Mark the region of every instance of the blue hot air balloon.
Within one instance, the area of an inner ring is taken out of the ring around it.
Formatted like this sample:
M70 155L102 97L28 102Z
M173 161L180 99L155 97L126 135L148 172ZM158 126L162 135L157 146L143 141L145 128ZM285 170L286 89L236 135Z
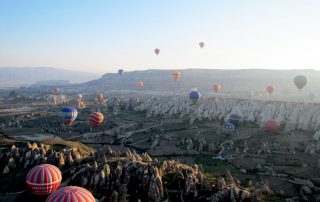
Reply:
M62 109L61 116L64 122L64 124L69 125L73 124L74 123L76 118L78 114L77 109L72 107L65 107Z
M231 123L237 127L238 125L239 127L239 125L242 121L242 117L239 115L235 114L231 114L231 115L228 120L229 123Z
M191 89L191 93L190 91L189 97L193 104L196 104L197 102L201 97L201 93L195 88Z
M236 128L234 124L228 122L224 122L222 126L222 133L227 134L233 134L231 133L235 132L235 128Z
M118 72L118 73L121 77L124 73L124 70L123 69L119 69Z

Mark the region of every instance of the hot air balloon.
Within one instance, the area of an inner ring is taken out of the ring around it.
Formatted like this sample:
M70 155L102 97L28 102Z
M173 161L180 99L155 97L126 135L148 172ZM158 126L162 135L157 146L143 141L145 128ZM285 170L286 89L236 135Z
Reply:
M76 202L74 201L81 202L95 202L95 199L91 193L87 190L81 187L75 186L67 186L62 188L61 188L52 193L47 199L46 202L57 202L55 201L64 202Z
M235 126L233 123L225 122L224 124L223 122L222 129L222 133L227 134L233 133L234 132L236 127Z
M62 175L60 171L56 166L49 164L42 164L34 167L28 172L26 180L28 189L33 193L37 195L48 195L57 189L60 185L62 179Z
M306 77L302 75L299 75L294 78L294 83L299 90L301 90L307 83L307 79Z
M205 45L205 43L203 42L199 42L199 45L202 49Z
M104 104L105 102L104 97L102 93L100 93L96 95L96 97L97 101L101 104Z
M268 86L267 85L266 90L269 94L270 96L274 90L274 86L270 86L272 85Z
M179 71L175 71L172 73L172 77L174 80L178 80L180 78L181 74Z
M58 94L60 91L60 89L58 88L53 88L52 92L56 94Z
M61 116L63 118L64 122L64 124L69 125L70 125L74 123L76 118L78 114L77 109L76 109L72 107L65 107L62 109Z
M193 104L196 104L197 102L201 97L201 93L195 88L191 89L191 93L190 91L189 97Z
M221 90L221 85L217 84L216 85L215 83L214 88L215 93L219 93Z
M276 120L270 120L266 122L265 127L266 131L271 134L275 134L278 130L280 125Z
M99 100L103 99L103 97L104 97L102 93L99 93L99 95L98 93L96 97L98 101Z
M236 114L231 114L228 120L228 122L234 124L237 128L239 125L242 121L242 117L240 115Z
M121 77L124 73L124 70L123 69L119 69L118 72L118 73Z
M92 126L97 127L103 122L104 118L103 114L99 112L94 112L90 114L89 121Z
M141 81L136 83L136 87L142 89L144 87L144 83L145 82Z
M156 48L154 51L157 56L160 52L160 49Z

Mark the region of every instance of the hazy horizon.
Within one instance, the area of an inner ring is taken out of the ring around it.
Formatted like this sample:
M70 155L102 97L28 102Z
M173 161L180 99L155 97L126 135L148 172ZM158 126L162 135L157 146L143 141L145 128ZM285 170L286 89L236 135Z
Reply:
M70 70L99 73L112 73L121 68L129 71L151 69L288 69L311 69L320 70L318 59L320 55L320 28L318 24L320 17L320 2L315 0L310 1L286 0L281 1L271 0L266 2L258 1L219 1L203 0L194 2L178 0L174 2L170 1L152 2L143 0L138 3L129 1L120 2L98 1L93 2L83 1L66 1L43 2L31 0L26 2L16 1L2 1L0 8L0 67L51 67ZM157 57L154 53L154 48L160 48L160 53ZM198 44L201 40L206 44L202 50Z

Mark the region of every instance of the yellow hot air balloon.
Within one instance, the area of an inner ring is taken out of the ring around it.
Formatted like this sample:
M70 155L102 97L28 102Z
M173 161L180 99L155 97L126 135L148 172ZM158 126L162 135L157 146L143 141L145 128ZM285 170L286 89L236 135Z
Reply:
M214 90L217 94L218 93L221 91L221 85L219 84L215 84L214 86Z

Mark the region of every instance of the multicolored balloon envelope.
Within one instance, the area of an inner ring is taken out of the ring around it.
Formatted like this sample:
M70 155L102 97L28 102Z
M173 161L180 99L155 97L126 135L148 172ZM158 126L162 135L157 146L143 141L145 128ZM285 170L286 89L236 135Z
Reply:
M196 104L197 102L201 97L201 93L195 88L191 89L191 93L190 91L189 97L193 104Z
M64 121L64 124L69 125L73 124L75 121L77 117L78 113L76 108L70 107L65 107L62 109L61 116Z
M90 114L89 121L92 126L97 127L103 122L104 118L103 114L99 112L92 112L94 113Z
M90 202L95 202L95 199L93 195L87 190L81 187L75 186L68 186L61 188L52 193L47 199L46 202Z
M62 175L60 171L56 166L49 164L42 164L34 167L28 172L26 180L28 189L33 193L37 195L48 195L54 191L60 186L62 178Z
M265 127L266 131L271 134L275 134L278 130L280 125L278 122L279 121L274 120L270 120L266 122Z

